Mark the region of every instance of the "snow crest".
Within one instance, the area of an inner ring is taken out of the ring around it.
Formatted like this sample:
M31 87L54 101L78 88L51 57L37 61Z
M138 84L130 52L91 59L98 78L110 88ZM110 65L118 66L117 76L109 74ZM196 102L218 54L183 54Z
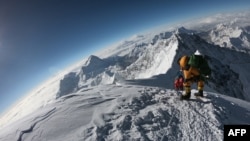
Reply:
M104 85L91 88L83 88L76 93L60 97L55 102L48 105L44 108L11 125L0 132L0 140L13 140L24 141L34 140L38 141L47 140L59 141L64 140L74 140L78 141L83 140L89 141L96 140L151 140L149 141L162 140L208 140L219 141L223 140L223 124L250 124L249 120L250 116L250 104L241 100L205 91L206 101L199 100L192 96L189 101L183 101L179 100L179 95L173 90L156 87L129 85L118 86L116 85ZM196 91L192 89L192 94Z

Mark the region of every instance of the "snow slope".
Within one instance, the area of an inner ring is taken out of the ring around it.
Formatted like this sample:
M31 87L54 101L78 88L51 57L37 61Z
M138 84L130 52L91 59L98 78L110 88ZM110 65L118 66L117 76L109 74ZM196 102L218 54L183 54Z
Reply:
M12 124L0 132L0 140L3 141L29 141L33 140L38 141L57 141L70 140L78 141L83 140L90 141L95 140L99 141L106 140L159 140L193 140L202 141L204 140L219 141L223 140L223 124L250 124L250 103L237 99L210 92L205 92L207 101L201 101L192 97L190 101L180 101L176 92L172 90L158 87L144 86L139 82L135 85L126 84L122 86L112 85L102 85L89 88L83 88L75 93L60 97L57 101L53 102L20 120Z
M8 125L8 124L21 118L46 105L52 102L56 99L56 95L59 90L60 82L60 81L64 76L70 72L73 72L78 71L79 67L83 65L83 64L86 60L84 59L67 68L58 74L51 78L45 82L44 82L39 86L35 88L14 105L7 111L1 115L0 116L0 129Z

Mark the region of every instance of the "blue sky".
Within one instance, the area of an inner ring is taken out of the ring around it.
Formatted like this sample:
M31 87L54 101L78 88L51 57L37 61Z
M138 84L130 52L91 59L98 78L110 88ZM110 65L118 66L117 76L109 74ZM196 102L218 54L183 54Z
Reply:
M159 26L185 20L214 14L220 12L249 9L250 5L250 0L227 0L223 1L215 0L204 1L188 0L81 0L21 0L1 0L0 3L0 113L33 88L53 75L57 69L60 70L102 48L127 38L137 33Z

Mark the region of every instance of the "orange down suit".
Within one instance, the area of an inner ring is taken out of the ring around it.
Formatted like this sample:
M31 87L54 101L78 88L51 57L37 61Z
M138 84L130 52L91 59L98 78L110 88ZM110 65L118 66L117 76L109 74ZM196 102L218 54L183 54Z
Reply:
M179 63L180 67L183 72L185 80L183 84L185 88L186 92L190 92L191 90L190 88L192 83L195 82L194 78L199 78L200 74L199 70L197 68L190 66L188 66L189 57L188 56L184 56L180 58ZM200 79L197 79L198 86L198 90L203 90L204 85L204 81Z

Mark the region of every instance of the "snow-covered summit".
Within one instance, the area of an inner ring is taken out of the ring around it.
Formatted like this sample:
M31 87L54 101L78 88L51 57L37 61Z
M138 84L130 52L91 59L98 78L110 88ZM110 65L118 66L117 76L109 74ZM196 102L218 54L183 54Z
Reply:
M98 64L96 65L103 64L103 60L98 57L94 55L90 55L90 56L86 62L85 61L85 66L87 66L95 64L95 65Z
M192 34L196 31L187 29L186 28L182 26L180 27L175 30L175 34L185 33L188 34Z
M142 84L130 85L125 85L120 86L114 85L107 85L97 86L90 88L83 88L77 92L61 97L56 101L20 120L10 125L0 132L0 140L36 141L51 140L55 141L70 140L80 141L81 140L90 141L95 140L99 141L104 140L147 140L151 141L172 140L195 140L199 141L208 140L219 141L223 140L223 124L250 124L250 105L248 102L214 93L209 92L205 92L206 101L197 100L192 96L190 101L180 101L177 93L173 90L149 86L142 86Z

